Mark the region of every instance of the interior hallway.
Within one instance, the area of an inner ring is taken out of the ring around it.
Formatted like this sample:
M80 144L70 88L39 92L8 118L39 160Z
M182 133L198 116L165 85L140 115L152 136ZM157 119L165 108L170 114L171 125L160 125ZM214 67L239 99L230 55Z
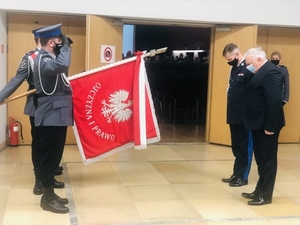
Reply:
M138 151L133 149L129 149L113 155L99 162L88 165L83 165L76 145L66 145L62 163L64 168L63 175L55 177L65 182L66 188L62 189L56 189L56 193L62 197L68 197L70 213L62 215L44 211L39 206L40 196L33 195L32 190L34 181L31 162L30 146L22 146L14 148L8 147L0 152L0 224L7 225L49 225L75 225L118 224L140 225L163 224L235 225L247 225L251 224L260 225L300 225L300 144L280 144L279 149L279 166L273 201L271 205L259 206L247 206L247 199L242 198L241 192L253 192L257 178L256 164L253 160L248 186L230 188L226 183L221 183L221 178L231 175L233 162L232 152L229 147L201 143L197 144L161 144L148 145L148 149Z

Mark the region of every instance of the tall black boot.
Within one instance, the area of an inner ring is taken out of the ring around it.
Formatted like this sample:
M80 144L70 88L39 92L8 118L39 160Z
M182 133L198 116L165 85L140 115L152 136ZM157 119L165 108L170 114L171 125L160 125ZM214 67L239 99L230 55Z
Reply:
M36 195L40 195L43 194L42 190L42 186L40 180L36 178L35 180L35 184L33 189L33 193Z
M49 186L51 187L43 187L43 194L44 194L41 199L41 208L42 206L43 210L50 211L50 212L64 214L69 212L69 208L65 206L60 203L57 197L59 197L54 193L54 189L53 186Z

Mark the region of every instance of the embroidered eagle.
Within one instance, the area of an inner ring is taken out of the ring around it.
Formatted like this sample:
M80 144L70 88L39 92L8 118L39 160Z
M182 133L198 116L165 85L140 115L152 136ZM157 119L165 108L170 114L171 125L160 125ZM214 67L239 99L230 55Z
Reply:
M116 122L123 122L127 120L131 117L133 111L129 108L132 104L132 100L128 100L129 92L124 90L119 90L110 95L108 103L104 100L101 102L103 106L101 115L102 114L107 118L107 122L111 124L111 118L113 117Z

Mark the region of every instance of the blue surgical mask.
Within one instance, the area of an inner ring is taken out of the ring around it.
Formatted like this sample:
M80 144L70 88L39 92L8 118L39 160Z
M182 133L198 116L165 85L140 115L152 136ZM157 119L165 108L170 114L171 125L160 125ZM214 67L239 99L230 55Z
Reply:
M254 73L256 69L255 66L254 68L252 64L248 65L246 68L252 73Z

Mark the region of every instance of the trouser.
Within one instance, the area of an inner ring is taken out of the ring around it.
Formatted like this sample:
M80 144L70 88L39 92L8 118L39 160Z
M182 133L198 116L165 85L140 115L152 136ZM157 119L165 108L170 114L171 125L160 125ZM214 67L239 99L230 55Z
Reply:
M252 142L251 131L250 131L246 129L245 128L243 124L230 124L231 137L232 151L235 158L233 170L233 175L245 180L248 180L248 177L251 166L252 160L252 151L253 153Z
M41 151L40 138L40 134L39 127L35 126L34 119L35 121L35 118L31 116L28 118L30 119L31 129L31 135L32 139L31 146L31 154L33 166L35 177L37 179L39 179L40 175L39 176L40 170L40 159Z
M253 138L254 154L256 162L258 167L258 171L259 177L256 188L256 192L258 193L259 197L263 197L266 200L271 200L272 198L275 182L277 170L277 159L278 143L278 139L281 128L274 131L274 135L266 135L264 130L253 130L252 133Z
M66 126L42 126L38 129L40 129L40 141L41 145L40 170L40 179L43 187L49 187L54 184L54 179L55 173L60 163L63 153L66 138L67 128Z

